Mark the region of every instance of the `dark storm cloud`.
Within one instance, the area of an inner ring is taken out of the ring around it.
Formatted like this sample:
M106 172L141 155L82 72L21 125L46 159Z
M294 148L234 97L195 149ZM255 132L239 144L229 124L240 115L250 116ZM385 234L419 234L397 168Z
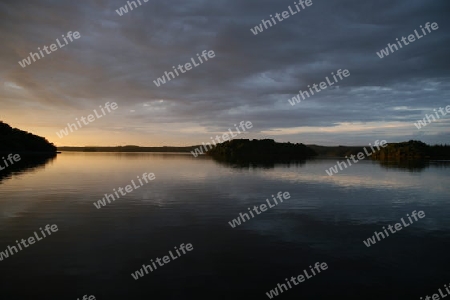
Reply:
M256 130L302 127L331 127L340 123L363 122L407 122L411 124L411 135L416 134L412 123L431 110L448 104L450 68L448 53L450 42L449 19L450 5L449 1L420 1L416 0L384 1L314 1L312 6L255 36L249 30L271 15L286 10L294 1L254 0L182 1L150 1L122 16L114 12L127 1L60 1L2 1L0 5L0 30L2 41L0 52L0 77L4 82L13 83L26 91L26 97L15 89L0 89L0 105L7 107L39 104L64 109L88 109L108 101L115 101L135 112L121 115L122 122L130 124L130 129L138 124L195 122L210 129L228 128L239 120L252 120ZM339 83L339 89L328 89L292 107L287 100L314 83L319 83L337 69L349 69L352 75ZM80 31L80 39L23 69L16 63L38 48L48 44L69 31ZM152 82L174 66L185 63L203 50L214 50L217 57L157 88ZM402 36L407 36L427 22L437 22L440 29L382 59L375 53ZM437 126L434 136L443 135L449 140L444 127Z

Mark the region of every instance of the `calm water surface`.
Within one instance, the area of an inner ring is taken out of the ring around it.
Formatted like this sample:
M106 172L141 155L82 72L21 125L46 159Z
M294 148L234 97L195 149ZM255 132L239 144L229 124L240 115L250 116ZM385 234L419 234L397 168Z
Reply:
M220 164L206 157L195 158L187 154L129 153L66 153L43 165L0 177L0 251L4 251L8 245L16 245L15 240L26 239L47 224L57 224L59 231L0 262L0 284L2 299L75 299L92 294L98 299L268 299L266 293L287 278L296 277L316 262L327 262L329 269L274 298L279 299L331 299L335 297L346 299L415 299L432 294L450 282L450 167L432 162L415 168L383 166L377 162L363 161L330 178L324 171L335 164L337 160L314 160L303 163L243 167ZM130 274L157 257L162 257L181 243L191 243L195 249L136 281ZM397 223L414 210L424 210L426 217L368 248L362 242L384 226ZM227 223L251 207L261 204L278 191L291 193L291 198L233 229ZM101 209L96 209L93 204L115 188L123 187L145 172L155 174L156 179Z

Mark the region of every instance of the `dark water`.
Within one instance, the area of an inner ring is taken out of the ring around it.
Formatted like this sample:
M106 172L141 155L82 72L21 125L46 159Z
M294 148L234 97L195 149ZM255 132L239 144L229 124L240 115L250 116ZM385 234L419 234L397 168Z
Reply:
M0 279L1 299L75 299L92 294L98 299L269 299L265 294L287 278L296 277L316 262L326 262L329 269L279 295L275 299L414 299L433 294L450 282L450 167L435 163L425 163L414 166L381 165L377 162L363 161L330 178L325 172L336 160L314 160L308 162L259 167L239 167L216 163L208 158L177 154L131 154L63 153L45 164L1 177L0 190L0 251L4 251L8 245L16 245L15 240L26 239L47 224L57 224L58 231L0 262ZM101 209L96 209L93 204L114 188L123 187L145 172L155 174L156 179ZM279 191L291 193L291 198L233 229L228 223L250 207L261 204ZM192 243L193 250L138 280L132 279L131 274L157 257L161 258L182 243ZM362 242L384 227L399 222L414 210L425 212L426 217L368 248Z

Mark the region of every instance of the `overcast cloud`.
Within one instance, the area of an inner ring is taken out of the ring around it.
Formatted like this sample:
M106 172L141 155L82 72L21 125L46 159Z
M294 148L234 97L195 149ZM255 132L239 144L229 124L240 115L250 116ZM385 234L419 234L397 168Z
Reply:
M79 1L53 0L23 1L0 1L0 119L13 126L43 135L58 145L190 145L208 141L213 134L223 132L244 119L255 124L250 138L268 134L276 140L331 145L365 145L379 138L394 142L417 139L430 143L450 143L450 114L420 131L412 124L434 109L450 105L450 30L450 2L446 0L431 1L401 0L340 1L314 0L312 6L255 36L250 30L271 14L284 12L294 1L279 0L150 1L122 16L114 11L127 3L121 0L83 0ZM60 140L55 133L77 117L86 116L108 100L118 102L119 110ZM348 69L352 75L337 83L338 87L323 91L293 106L288 103L289 99L309 85L319 83L338 69ZM48 46L68 31L80 31L81 38L23 69L18 63L39 47ZM382 59L375 54L397 38L411 34L427 22L438 22L439 29ZM186 63L204 50L214 50L216 57L159 87L152 82L175 66Z

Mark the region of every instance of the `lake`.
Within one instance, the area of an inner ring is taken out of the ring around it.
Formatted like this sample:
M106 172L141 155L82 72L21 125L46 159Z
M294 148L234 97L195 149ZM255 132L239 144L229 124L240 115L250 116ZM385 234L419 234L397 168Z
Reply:
M432 162L409 166L362 161L330 177L324 171L336 164L336 159L318 159L287 164L241 166L219 163L207 157L194 158L191 154L149 153L78 153L64 152L53 159L0 177L0 251L6 251L8 246L17 246L16 240L27 239L46 225L57 224L57 231L0 262L2 299L81 299L83 295L93 295L99 299L268 299L267 293L293 276L297 278L317 262L327 264L327 269L281 293L276 299L330 299L337 296L344 299L417 299L433 294L450 282L450 164ZM363 242L389 225L393 225L414 211L423 211L426 216L368 247ZM124 187L145 173L154 173L156 178L98 209L92 204L119 187ZM136 280L131 276L145 264L168 255L183 244L192 244L192 249L163 265ZM229 223L250 208L272 201L278 192L288 192L290 197L232 228Z

